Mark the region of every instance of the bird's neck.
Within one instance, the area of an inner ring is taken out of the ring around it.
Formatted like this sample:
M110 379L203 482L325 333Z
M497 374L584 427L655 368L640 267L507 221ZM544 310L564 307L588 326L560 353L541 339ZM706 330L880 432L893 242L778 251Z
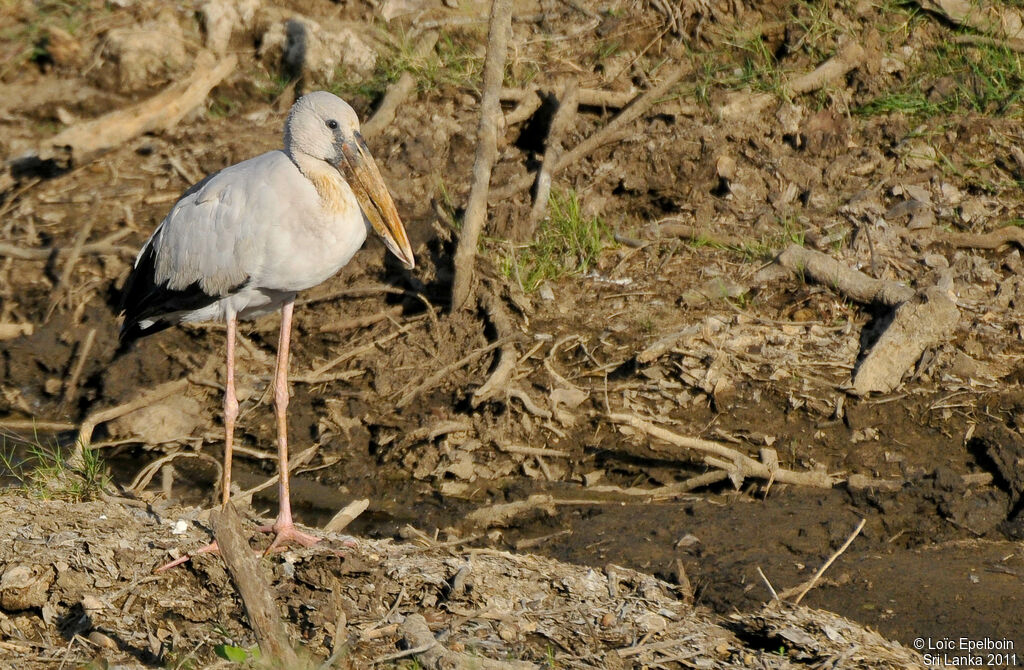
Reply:
M290 156L302 174L312 183L320 198L321 205L325 211L335 215L342 215L350 211L353 205L353 196L347 183L337 170L323 161L301 154Z

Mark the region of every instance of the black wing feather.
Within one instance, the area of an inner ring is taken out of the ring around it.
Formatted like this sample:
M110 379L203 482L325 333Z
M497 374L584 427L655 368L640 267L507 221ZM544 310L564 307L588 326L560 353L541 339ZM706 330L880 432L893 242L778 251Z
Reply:
M120 312L124 314L124 320L119 337L122 347L144 336L159 332L174 325L176 321L159 318L177 312L196 310L214 303L225 295L212 295L202 290L199 280L182 289L170 289L165 282L157 284L155 279L156 252L158 232L147 244L123 286ZM222 171L218 170L189 187L182 195L178 202L198 192ZM143 328L140 321L153 318L155 323ZM229 294L241 289L246 282L229 290Z
M141 337L155 333L174 325L175 321L159 318L176 312L196 310L212 304L224 296L207 294L197 281L182 289L170 289L165 282L158 285L155 280L156 247L154 238L146 247L126 281L122 293L121 311L125 314L119 338L122 344L127 344ZM140 322L146 319L155 319L154 323L144 328Z

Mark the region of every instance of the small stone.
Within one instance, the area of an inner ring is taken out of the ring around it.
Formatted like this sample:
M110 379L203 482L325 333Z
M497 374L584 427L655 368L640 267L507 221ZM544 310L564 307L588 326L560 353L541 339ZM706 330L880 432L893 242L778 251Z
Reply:
M88 634L88 639L93 643L100 647L108 649L116 652L119 648L118 644L110 637L98 631L93 631Z

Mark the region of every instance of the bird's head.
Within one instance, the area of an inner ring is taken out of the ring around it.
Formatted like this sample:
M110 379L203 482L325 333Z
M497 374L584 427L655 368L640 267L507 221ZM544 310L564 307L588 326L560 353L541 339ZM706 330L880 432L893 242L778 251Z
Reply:
M293 156L300 153L325 162L339 172L353 192L366 218L391 252L408 268L414 267L414 257L408 237L389 192L361 134L357 115L347 103L330 93L322 91L306 94L293 105L285 126L284 138L286 151Z

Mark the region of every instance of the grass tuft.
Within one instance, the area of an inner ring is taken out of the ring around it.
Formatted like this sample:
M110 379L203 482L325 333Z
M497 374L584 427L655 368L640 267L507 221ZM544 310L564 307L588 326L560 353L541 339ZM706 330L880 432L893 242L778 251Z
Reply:
M44 445L37 437L33 442L9 444L5 439L0 448L0 473L6 480L16 482L16 487L39 499L62 499L76 502L93 498L109 483L108 470L95 450L83 449L81 467L72 467L66 461L68 455L60 445L55 443L51 446Z
M500 266L505 277L519 281L525 292L533 292L543 281L556 279L566 275L585 273L593 266L610 237L609 229L599 217L587 217L583 215L579 198L575 191L570 190L563 192L553 190L549 200L549 215L538 227L535 239L525 246L507 248L500 261Z

